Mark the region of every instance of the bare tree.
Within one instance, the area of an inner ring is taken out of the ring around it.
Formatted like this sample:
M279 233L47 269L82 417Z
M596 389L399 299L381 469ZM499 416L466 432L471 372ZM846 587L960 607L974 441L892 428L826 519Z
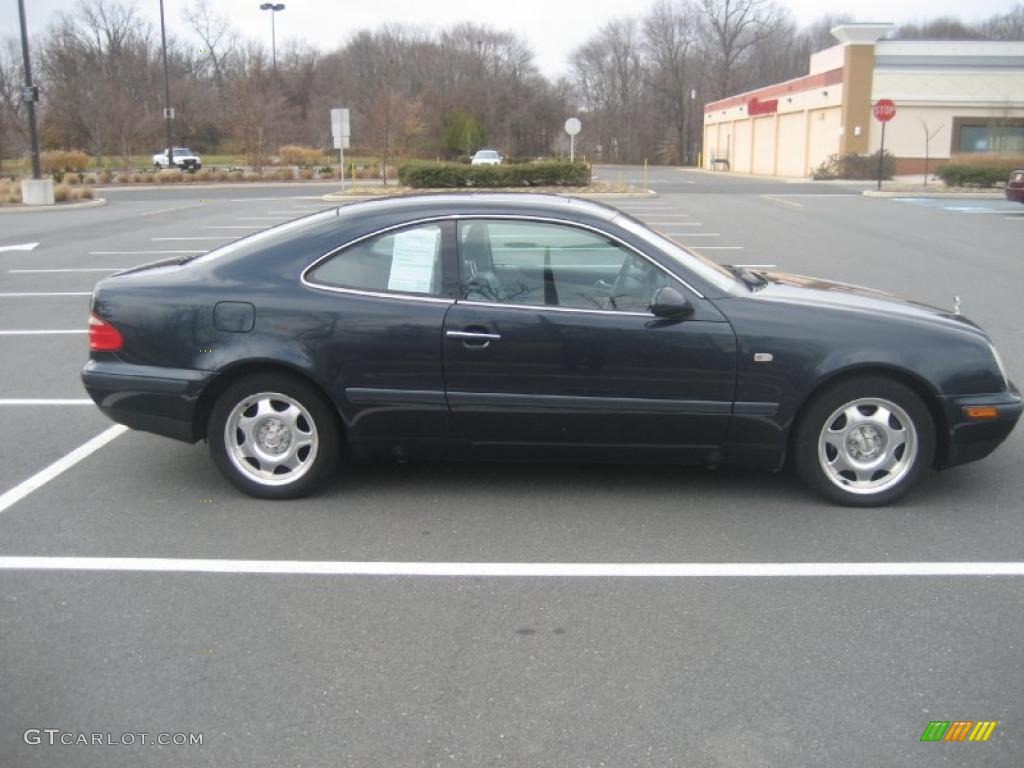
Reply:
M688 129L691 105L690 92L696 87L696 75L690 71L695 65L690 53L698 34L698 20L695 9L688 0L676 3L666 0L659 0L644 20L644 31L651 70L651 85L673 130L674 146L661 148L657 156L664 161L688 162Z
M773 35L789 18L789 13L771 0L700 0L699 5L703 14L704 30L703 41L714 97L719 98L732 93L737 70L754 48Z

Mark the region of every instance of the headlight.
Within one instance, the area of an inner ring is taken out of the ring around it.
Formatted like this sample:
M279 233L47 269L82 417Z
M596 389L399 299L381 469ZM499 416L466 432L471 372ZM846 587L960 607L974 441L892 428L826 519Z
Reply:
M1009 389L1009 379L1003 362L997 350L993 344L989 343L989 346L997 366L1004 380L1004 389Z

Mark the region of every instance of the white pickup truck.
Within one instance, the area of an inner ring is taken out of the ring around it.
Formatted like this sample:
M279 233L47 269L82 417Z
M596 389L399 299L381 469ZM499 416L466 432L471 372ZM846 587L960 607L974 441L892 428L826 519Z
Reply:
M184 147L173 147L173 163L174 167L197 170L201 168L201 161L199 157L189 149ZM152 160L154 166L157 170L170 167L168 162L167 151L164 150L153 155Z

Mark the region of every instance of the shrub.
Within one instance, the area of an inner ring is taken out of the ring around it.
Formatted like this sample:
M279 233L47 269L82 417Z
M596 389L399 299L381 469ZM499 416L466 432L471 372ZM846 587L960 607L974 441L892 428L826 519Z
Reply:
M194 175L194 180L197 181L203 182L212 180L213 176L212 172L208 170L198 170Z
M41 170L46 173L58 173L68 171L82 171L88 166L90 159L88 154L79 150L49 150L41 153L40 158Z
M1005 183L1016 166L1012 165L1000 167L983 167L961 164L942 164L936 169L936 173L948 187L994 187Z
M289 165L295 165L301 167L311 167L321 162L323 158L323 152L318 149L301 145L286 145L279 148L279 156L282 163Z
M107 184L111 182L112 178L111 173L105 170L97 174L97 179L98 183L103 184Z
M240 181L245 180L245 173L240 170L235 170L229 172L227 176L229 181Z
M94 198L94 194L92 188L88 186L81 186L83 187L78 187L71 190L71 199L76 200L90 200Z
M301 168L299 171L299 177L304 180L308 180L313 179L314 175L314 170L311 168Z
M72 172L66 172L61 176L60 183L68 185L75 185L80 182L80 178L78 173Z
M276 181L286 181L293 180L295 177L294 169L290 168L279 168L265 175L265 177Z
M97 184L98 180L97 174L93 173L89 173L84 175L82 179L82 184Z
M180 169L168 169L162 170L156 175L157 182L162 184L167 183L179 183L183 181L185 175Z
M212 172L212 176L213 180L218 181L228 181L231 175L226 171L219 170Z
M54 186L54 196L55 202L63 202L68 200L71 195L71 187L66 184L58 184Z
M262 180L262 176L260 173L252 171L246 171L241 175L242 180L247 181L258 181Z
M872 180L878 178L879 152L868 155L861 155L854 153L848 153L844 155L833 154L813 171L812 177L816 180L844 179L851 180ZM895 172L895 158L890 152L885 152L883 160L882 179L892 179Z
M418 164L403 165L399 170L399 178L403 184L415 188L452 188L469 187L482 188L505 187L576 186L589 184L591 176L590 166L582 163L551 162L492 166L467 166L459 164L428 165Z

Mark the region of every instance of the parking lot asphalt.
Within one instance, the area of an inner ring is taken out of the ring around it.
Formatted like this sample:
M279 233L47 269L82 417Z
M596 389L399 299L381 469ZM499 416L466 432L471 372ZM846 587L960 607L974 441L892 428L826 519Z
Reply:
M135 432L122 434L10 504L0 494L0 766L270 765L421 766L1018 766L1024 753L1024 597L1020 576L771 575L627 576L529 575L529 564L665 564L1020 563L1024 558L1024 434L1020 429L988 460L932 475L907 500L885 510L834 508L809 495L790 474L657 467L348 463L326 491L310 499L272 504L243 497L216 474L205 449ZM645 177L655 196L608 200L717 262L758 264L876 287L945 307L960 295L964 313L989 330L1016 382L1024 381L1024 325L1020 321L1024 208L999 201L861 197L857 185L795 184L656 168ZM204 251L265 226L326 207L321 184L280 187L117 189L100 208L0 216L0 247L37 241L33 251L0 251L0 410L4 423L2 495L111 426L88 402L77 375L86 355L85 319L90 289L107 271L159 259L162 251ZM524 564L524 575L424 576L412 568L390 576L297 573L288 563ZM25 730L50 728L75 734L202 733L202 746L27 744ZM997 720L987 743L921 743L930 720ZM123 571L71 569L76 560L160 558ZM220 573L190 571L198 560L273 563L279 574L244 566ZM642 182L642 168L602 167L599 178ZM62 558L23 570L5 565L18 556Z

